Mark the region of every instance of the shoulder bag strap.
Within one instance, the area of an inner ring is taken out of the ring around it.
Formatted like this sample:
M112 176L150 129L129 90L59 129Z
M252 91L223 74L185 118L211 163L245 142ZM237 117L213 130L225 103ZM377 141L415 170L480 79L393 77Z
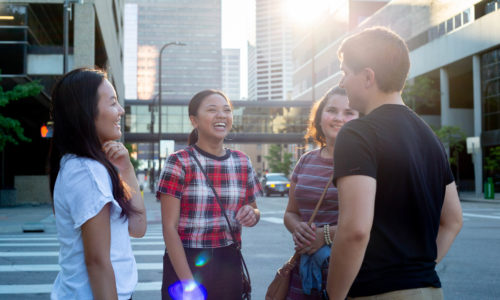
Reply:
M334 174L332 174L327 183L319 200L307 224L310 226L314 220L321 205L325 197L329 187L332 183L333 182ZM296 252L295 253L289 260L289 262L293 264L300 256L301 255Z

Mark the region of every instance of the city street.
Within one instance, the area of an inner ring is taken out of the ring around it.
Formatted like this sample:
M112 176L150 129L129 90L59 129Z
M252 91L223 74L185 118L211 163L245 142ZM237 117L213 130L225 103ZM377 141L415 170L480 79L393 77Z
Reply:
M446 299L495 299L500 293L500 261L497 256L500 246L500 204L463 202L464 214L464 228L446 258L438 267ZM4 234L0 235L0 299L48 299L52 284L58 271L58 243L53 228L46 233ZM286 204L286 197L265 197L259 203L262 213L261 221L256 227L244 230L243 239L244 254L251 273L253 290L253 299L259 300L264 298L266 288L274 276L276 270L292 253L292 244L290 236L282 224L282 217ZM163 246L158 203L151 200L147 202L149 226L146 238L132 240L139 271L139 280L134 299L160 299Z

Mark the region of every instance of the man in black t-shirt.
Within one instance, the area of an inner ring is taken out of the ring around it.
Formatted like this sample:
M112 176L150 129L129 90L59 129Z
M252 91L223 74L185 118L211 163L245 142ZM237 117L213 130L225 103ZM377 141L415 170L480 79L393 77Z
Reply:
M384 28L379 27L365 30L343 41L338 53L344 75L339 85L346 90L352 108L364 113L365 117L347 123L340 131L336 141L334 159L335 179L338 190L340 207L338 225L332 249L328 278L327 291L330 299L340 299L375 296L379 299L443 299L441 284L434 266L444 257L462 226L462 213L457 191L444 148L430 128L412 111L403 104L401 94L410 66L408 49L404 41L394 33Z

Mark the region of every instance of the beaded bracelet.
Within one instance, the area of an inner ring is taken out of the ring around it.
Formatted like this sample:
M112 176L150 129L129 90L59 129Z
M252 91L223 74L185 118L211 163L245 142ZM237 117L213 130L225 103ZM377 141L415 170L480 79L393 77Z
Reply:
M327 225L324 225L323 229L324 233L324 238L326 246L327 245L331 245L332 243L332 241L330 235L329 224L325 224Z

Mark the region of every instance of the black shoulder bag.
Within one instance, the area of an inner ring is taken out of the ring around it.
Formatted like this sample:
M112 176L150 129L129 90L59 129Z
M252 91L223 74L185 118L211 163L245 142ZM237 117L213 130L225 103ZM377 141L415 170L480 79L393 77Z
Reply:
M242 265L242 300L251 300L251 283L249 273L245 261L241 252L241 244L237 240L224 207L214 187L205 170L202 166L195 154L190 150L188 150L189 155L191 155L204 175L208 185L212 190L216 200L219 205L224 216L227 222L231 236L238 252Z

